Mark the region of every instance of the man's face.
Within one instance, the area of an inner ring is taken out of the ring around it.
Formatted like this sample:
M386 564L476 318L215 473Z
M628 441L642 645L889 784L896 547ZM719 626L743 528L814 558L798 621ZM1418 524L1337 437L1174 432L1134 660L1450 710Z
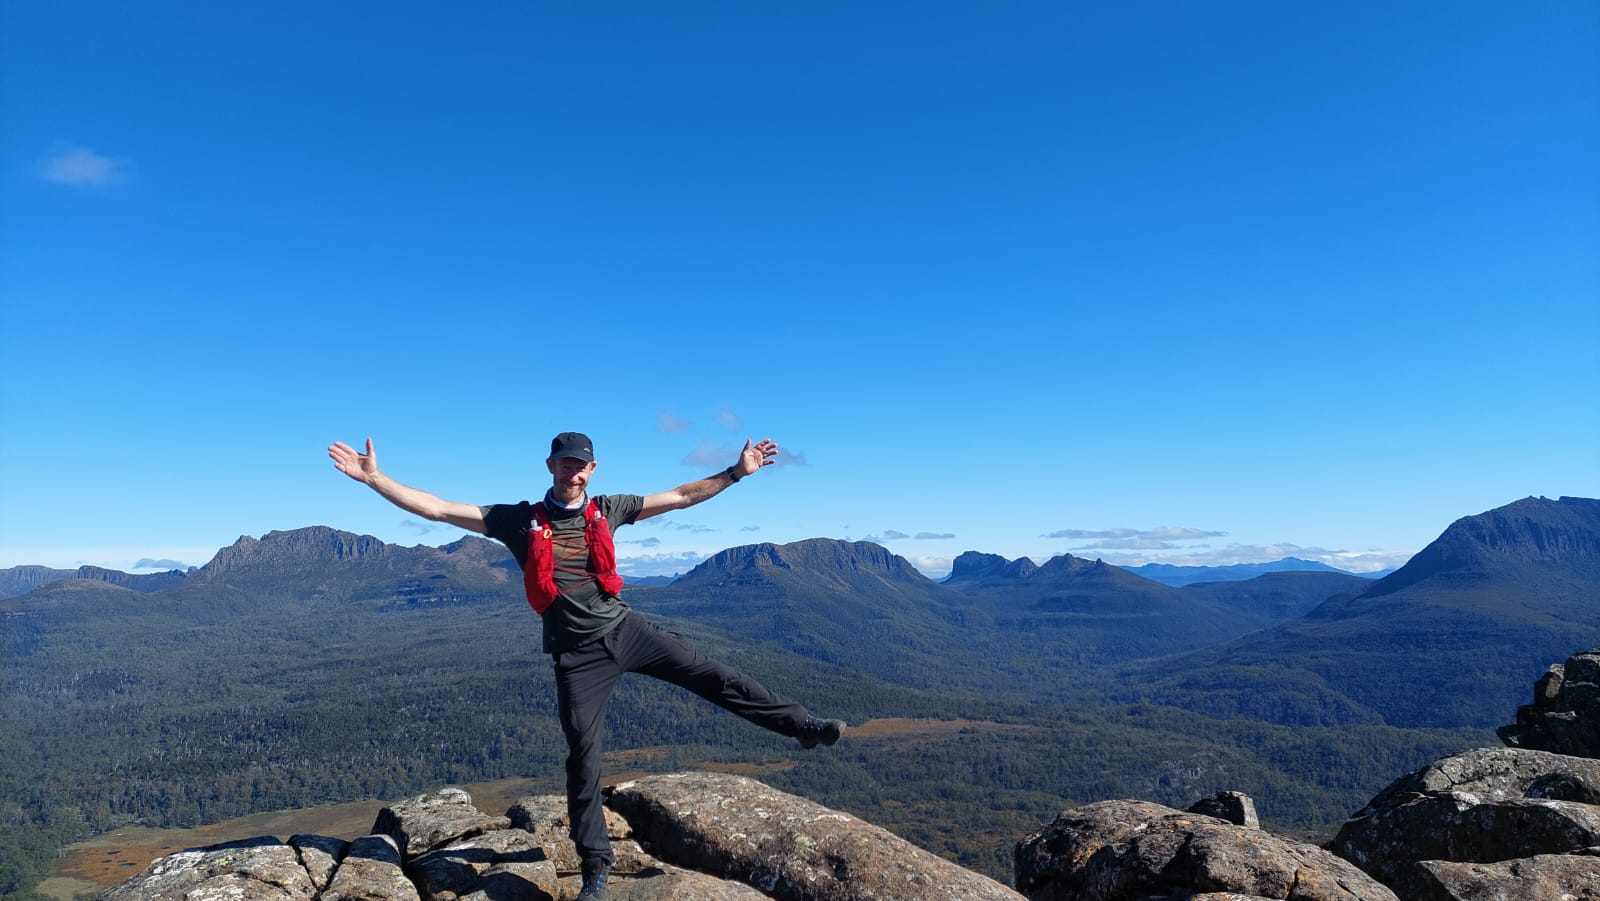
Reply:
M584 490L595 467L595 463L570 457L547 460L547 465L553 477L553 485L557 490L571 492Z

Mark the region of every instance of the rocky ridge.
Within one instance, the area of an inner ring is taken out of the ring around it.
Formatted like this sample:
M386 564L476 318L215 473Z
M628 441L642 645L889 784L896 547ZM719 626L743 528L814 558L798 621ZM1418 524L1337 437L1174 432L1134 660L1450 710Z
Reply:
M655 774L607 790L608 825L618 852L611 896L619 901L713 901L772 898L788 901L982 901L992 899L1107 901L1292 899L1296 901L1554 901L1600 901L1600 744L1578 745L1573 736L1593 735L1592 707L1574 701L1600 695L1600 648L1578 653L1537 681L1535 708L1563 714L1569 754L1517 746L1525 735L1512 726L1501 732L1510 747L1477 749L1447 756L1395 781L1352 817L1327 848L1277 838L1260 829L1252 800L1234 791L1203 799L1184 811L1138 800L1107 800L1066 811L1016 845L1016 889L954 865L864 821L743 777L708 773ZM321 836L264 837L169 855L101 897L103 901L287 901L569 901L578 894L578 864L568 839L564 799L558 796L525 797L502 815L485 814L462 790L447 788L384 808L367 836L349 841Z

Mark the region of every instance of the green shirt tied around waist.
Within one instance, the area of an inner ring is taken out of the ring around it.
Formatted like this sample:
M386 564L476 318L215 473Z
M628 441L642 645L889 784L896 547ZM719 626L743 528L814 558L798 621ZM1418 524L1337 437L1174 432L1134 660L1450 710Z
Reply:
M620 596L605 593L594 580L577 567L557 565L554 574L559 595L542 616L544 653L553 654L568 650L605 635L618 624L629 609ZM497 504L481 508L488 537L501 542L511 551L520 567L526 568L533 504L524 501L516 504ZM557 560L576 561L579 567L588 559L583 505L570 511L547 502L545 506L550 519L553 548ZM642 495L599 495L593 498L613 530L635 522L643 506Z

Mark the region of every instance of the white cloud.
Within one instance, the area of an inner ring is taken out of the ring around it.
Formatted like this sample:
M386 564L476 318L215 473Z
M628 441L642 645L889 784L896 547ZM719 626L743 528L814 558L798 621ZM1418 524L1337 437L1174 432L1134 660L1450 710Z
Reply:
M885 530L881 535L869 534L860 540L864 541L881 544L886 541L890 541L906 539L910 537L907 533L900 532L896 530Z
M1072 550L1127 549L1150 550L1172 549L1183 546L1159 539L1150 537L1129 536L1131 537L1108 538L1086 544L1073 547Z
M1066 529L1048 533L1043 537L1058 539L1115 539L1120 540L1147 539L1167 541L1184 541L1226 536L1227 532L1180 527L1163 526L1144 530L1125 528L1118 528L1098 530Z
M807 462L804 454L784 446L780 446L778 455L773 458L775 466L806 466Z
M949 575L953 567L953 558L941 556L920 555L906 558L915 569L931 579L941 580Z
M939 533L923 531L915 534L913 538L917 540L942 540L953 539L957 536L953 533Z
M1363 573L1398 568L1408 561L1415 551L1393 551L1377 549L1357 551L1304 547L1287 542L1265 545L1234 544L1219 548L1197 547L1180 549L1177 553L1154 554L1133 552L1127 553L1114 552L1100 555L1107 563L1127 567L1156 563L1184 566L1216 566L1270 562L1289 557L1318 562L1350 572Z
M743 428L741 416L728 409L723 409L716 416L718 422L731 431L737 432L741 432Z
M154 570L163 572L173 570L187 570L191 565L181 561L169 559L161 559L141 558L132 565L131 569L135 571L140 570Z
M671 576L687 572L706 559L705 555L694 552L683 552L674 554L650 554L618 558L618 571L626 577L661 576Z
M684 457L682 462L687 465L700 468L731 465L739 456L742 450L742 445L737 447L716 444L708 441L702 441L697 447Z
M126 161L105 156L90 149L60 142L51 149L35 168L38 177L51 183L83 188L101 188L114 186L127 180L130 166Z
M680 522L670 519L658 518L648 520L641 524L670 530L694 533L712 533L718 531L711 527L696 523Z
M658 430L665 433L680 433L689 431L693 426L692 421L680 418L669 412L660 412L657 417Z

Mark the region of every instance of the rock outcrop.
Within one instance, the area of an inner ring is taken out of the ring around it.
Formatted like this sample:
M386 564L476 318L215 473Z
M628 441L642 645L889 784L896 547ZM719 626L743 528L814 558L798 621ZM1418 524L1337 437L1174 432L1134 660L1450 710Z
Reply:
M1031 901L1136 901L1153 898L1240 897L1302 901L1395 901L1395 894L1355 866L1316 846L1283 840L1256 829L1147 802L1120 800L1091 804L1061 813L1050 825L1020 842L1016 854L1016 887Z
M1409 898L1543 898L1535 886L1554 872L1580 872L1600 881L1600 857L1586 856L1586 850L1600 844L1600 761L1514 748L1484 748L1445 757L1394 782L1345 824L1329 848ZM1530 879L1519 891L1481 894L1490 882L1507 884ZM1584 855L1571 860L1530 862L1553 855ZM1488 864L1505 864L1496 870L1483 867Z
M612 895L618 901L957 901L1148 901L1155 898L1206 901L1600 901L1600 762L1592 744L1563 744L1586 754L1554 753L1518 745L1525 736L1593 736L1600 650L1580 652L1538 681L1534 714L1520 713L1513 747L1479 749L1447 756L1396 780L1347 822L1327 849L1274 837L1259 829L1252 799L1237 792L1218 792L1183 811L1138 800L1105 801L1068 810L1016 847L1016 890L957 866L866 822L742 777L704 773L647 776L607 791L607 823L616 851ZM578 863L569 840L563 797L524 797L502 816L480 812L463 790L445 789L384 808L369 835L351 842L321 836L265 837L170 855L101 897L103 901L568 901L578 893Z
M1600 758L1600 648L1579 652L1562 664L1555 664L1535 683L1533 703L1517 708L1515 723L1497 729L1500 738L1508 746L1581 757Z
M691 773L648 777L616 787L607 803L632 824L636 838L654 853L683 865L747 881L771 897L788 901L907 898L923 900L976 901L1021 898L1014 891L923 850L882 829L851 816L774 790L749 778L711 773Z
M924 851L873 825L742 777L697 773L649 777L616 787L609 795L608 823L617 854L610 893L618 901L869 901L923 901L929 899L1021 901L1015 891ZM322 836L296 836L284 843L273 837L183 852L159 859L138 877L102 895L102 901L295 901L568 901L579 892L578 867L567 832L563 797L524 797L503 816L484 814L460 789L445 789L384 808L373 825L373 834L350 842Z

